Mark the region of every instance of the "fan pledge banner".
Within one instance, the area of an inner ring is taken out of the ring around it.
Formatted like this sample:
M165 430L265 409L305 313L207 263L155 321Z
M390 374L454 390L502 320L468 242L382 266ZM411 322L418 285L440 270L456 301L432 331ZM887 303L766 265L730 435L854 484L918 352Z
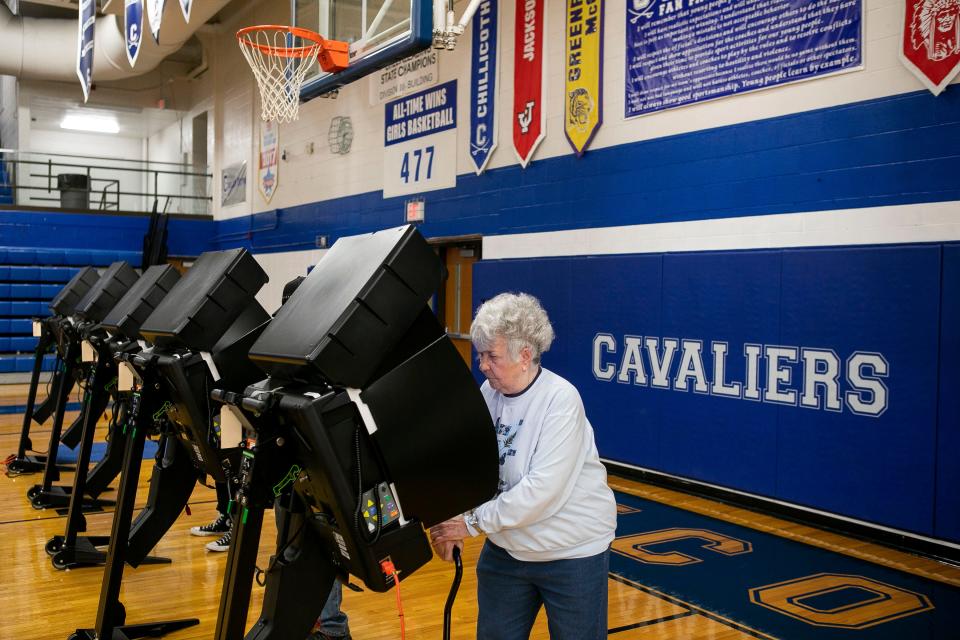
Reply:
M960 0L902 0L904 4L900 58L907 68L935 95L941 93L960 70Z
M566 91L564 127L567 139L578 156L583 154L602 122L603 0L567 0L566 19L566 61L565 73Z
M543 99L545 59L544 41L545 25L545 0L516 0L513 120L513 140L514 148L522 167L527 166L537 146L545 136L545 112L543 108Z

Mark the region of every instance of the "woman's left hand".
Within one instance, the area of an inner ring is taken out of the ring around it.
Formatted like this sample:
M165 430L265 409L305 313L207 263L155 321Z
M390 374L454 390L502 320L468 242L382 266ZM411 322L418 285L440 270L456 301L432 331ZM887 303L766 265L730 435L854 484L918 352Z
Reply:
M429 530L431 539L435 544L444 542L459 541L471 536L461 515L436 525Z

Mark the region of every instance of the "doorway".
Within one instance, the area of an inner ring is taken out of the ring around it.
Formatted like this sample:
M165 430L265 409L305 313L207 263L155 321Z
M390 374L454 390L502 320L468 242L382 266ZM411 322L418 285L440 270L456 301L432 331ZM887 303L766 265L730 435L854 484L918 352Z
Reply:
M472 366L472 347L470 339L470 330L473 312L472 303L472 265L480 259L481 243L477 236L463 239L445 240L434 243L445 266L443 286L440 291L437 307L438 316L449 337L468 366Z

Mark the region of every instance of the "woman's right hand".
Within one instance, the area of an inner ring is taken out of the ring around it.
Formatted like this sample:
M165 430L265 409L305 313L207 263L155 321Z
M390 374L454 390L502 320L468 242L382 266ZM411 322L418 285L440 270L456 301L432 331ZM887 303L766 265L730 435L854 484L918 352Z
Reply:
M462 553L463 545L463 540L459 541L452 541L437 543L433 543L432 545L435 552L442 560L449 562L453 562L453 548L459 548Z

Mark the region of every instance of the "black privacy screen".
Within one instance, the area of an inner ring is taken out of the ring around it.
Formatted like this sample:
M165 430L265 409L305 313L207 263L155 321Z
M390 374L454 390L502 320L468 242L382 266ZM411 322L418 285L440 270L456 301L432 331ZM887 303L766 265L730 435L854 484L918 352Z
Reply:
M75 308L74 314L85 320L97 322L102 321L131 287L137 282L139 277L135 270L126 261L119 261L111 264L101 275L99 280L88 291Z
M267 275L249 252L244 249L203 253L183 278L178 282L141 327L142 335L157 346L173 348L184 347L209 352L217 341L242 313L247 305L254 304L256 294L268 280Z
M107 329L128 339L135 340L140 338L139 330L142 324L180 279L180 273L170 265L154 265L145 272L117 303L101 323Z
M60 291L48 305L53 315L67 316L72 314L77 304L98 280L99 276L96 270L92 267L84 267L77 273L73 277Z
M440 260L424 238L410 226L339 239L284 305L251 349L250 356L263 369L273 376L293 375L302 367L310 367L326 381L336 385L361 387L374 375L384 356L410 327L440 283L441 273Z

